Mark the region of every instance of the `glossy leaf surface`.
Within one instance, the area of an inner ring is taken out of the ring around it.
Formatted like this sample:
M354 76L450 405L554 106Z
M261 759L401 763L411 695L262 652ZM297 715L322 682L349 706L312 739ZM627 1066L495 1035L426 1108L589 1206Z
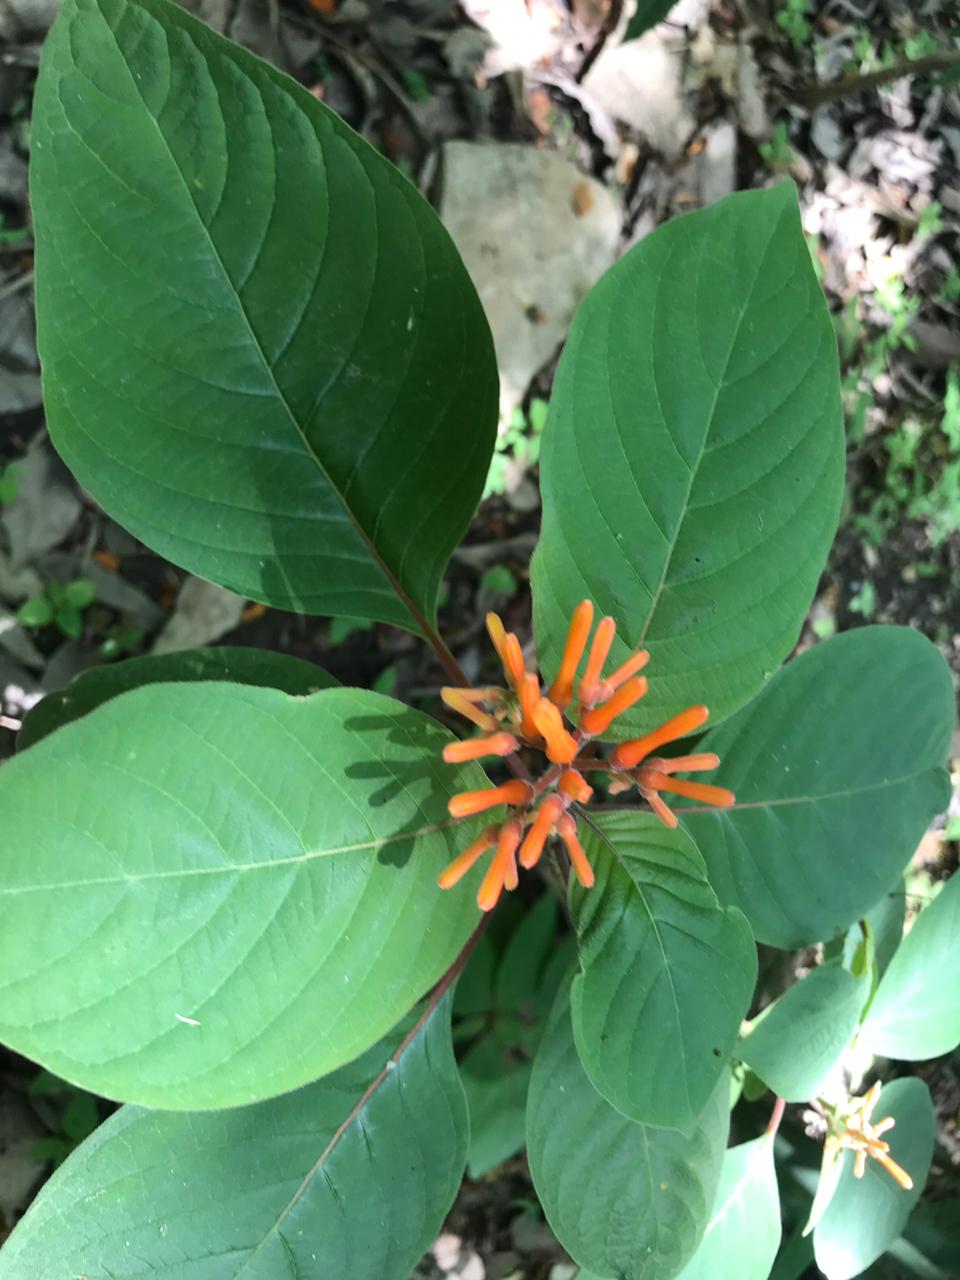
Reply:
M45 50L34 103L31 195L35 219L38 329L46 410L54 443L79 480L117 520L161 555L244 596L298 611L382 619L415 629L433 614L441 572L479 497L494 439L498 388L490 335L475 291L445 229L409 182L302 86L214 33L168 0L65 0Z
M778 999L750 1033L739 1043L736 1053L773 1091L790 1102L801 1102L816 1098L835 1070L856 1030L867 984L865 979L858 980L838 965L823 965L792 986Z
M41 1276L107 1276L120 1280L150 1274L185 1280L279 1280L322 1275L325 1280L404 1280L438 1231L460 1183L466 1152L468 1120L450 1043L449 1005L446 1001L398 1047L395 1036L320 1082L270 1102L216 1113L164 1113L128 1106L115 1113L54 1175L0 1253L0 1280L36 1280Z
M643 240L608 271L579 308L557 372L541 454L542 532L532 575L538 650L544 670L555 668L571 611L585 595L620 624L615 661L640 644L650 649L650 692L634 711L615 722L619 737L648 729L691 704L707 703L715 722L745 703L784 659L797 639L836 527L843 482L844 444L834 332L803 236L794 189L783 183L770 190L736 194L704 210L674 219Z
M717 1187L729 1123L729 1080L723 1076L689 1139L675 1130L643 1126L622 1116L595 1091L577 1057L565 986L559 993L534 1065L527 1111L528 1156L534 1184L548 1220L562 1245L581 1266L616 1280L672 1280L694 1252L708 1220Z
M725 1070L751 997L756 976L756 952L749 926L739 910L721 908L706 879L704 865L690 837L681 829L669 831L648 813L615 813L583 827L583 844L597 874L597 883L589 891L573 890L573 904L582 973L574 979L571 994L573 1025L580 1058L594 1086L619 1112L643 1123L687 1130L695 1123Z
M18 749L22 751L60 727L82 717L116 696L147 684L189 682L227 681L279 689L289 694L305 696L325 688L337 686L339 682L322 668L285 654L236 646L222 646L154 656L139 657L85 671L73 679L65 689L45 697L27 714L17 740Z
M681 1273L680 1280L767 1280L780 1245L781 1235L780 1201L774 1159L772 1138L764 1136L726 1150L716 1198L706 1232L694 1256Z
M677 807L706 861L710 880L721 901L741 907L759 940L780 947L799 947L830 937L867 912L890 886L915 849L931 818L947 806L950 790L945 766L954 718L954 697L949 669L937 649L917 632L899 627L866 627L840 635L806 652L777 673L749 706L702 739L701 749L718 753L722 762L714 778L736 794L735 807L720 811Z
M385 1033L450 965L478 919L473 893L480 870L456 893L442 894L435 883L438 872L477 826L451 823L445 807L451 791L484 784L480 769L444 766L438 754L449 737L434 721L379 694L335 688L301 699L270 689L214 684L147 686L114 699L8 762L0 777L5 854L0 866L0 899L7 922L0 936L0 1038L66 1079L109 1097L175 1109L216 1108L246 1104L298 1087L354 1058Z
M897 1079L883 1088L873 1114L874 1121L892 1115L897 1125L882 1138L890 1144L890 1155L913 1179L914 1189L906 1192L873 1160L868 1160L863 1179L854 1178L852 1154L846 1153L838 1186L814 1233L816 1263L828 1280L853 1280L898 1239L925 1185L933 1151L934 1117L929 1091L919 1078Z
M864 1025L863 1042L870 1052L897 1059L922 1060L948 1053L960 1042L960 876L955 873L931 904L921 912L895 954L880 984Z

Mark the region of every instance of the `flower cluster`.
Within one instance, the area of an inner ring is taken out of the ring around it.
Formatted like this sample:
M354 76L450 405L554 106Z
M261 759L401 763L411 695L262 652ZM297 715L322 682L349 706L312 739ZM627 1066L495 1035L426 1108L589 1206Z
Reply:
M499 786L453 796L448 806L455 819L471 816L506 804L511 816L490 826L444 870L438 882L444 890L456 884L487 851L495 850L476 900L483 911L491 910L504 889L513 890L518 883L518 864L527 870L538 863L548 839L555 834L563 843L578 881L589 889L595 877L579 839L573 806L586 804L594 792L583 773L600 769L614 775L608 789L612 795L635 787L665 825L674 828L678 820L661 796L662 791L724 808L734 803L734 794L723 788L677 778L675 774L716 768L720 760L711 752L664 758L654 756L656 750L701 728L709 716L706 706L689 707L646 736L616 745L607 761L596 757L596 746L616 718L637 703L648 691L648 680L640 673L648 663L649 652L639 649L608 675L603 673L617 629L611 616L600 619L588 650L594 610L587 599L574 609L557 675L545 693L537 674L527 670L518 638L492 613L487 616L487 628L504 670L507 687L443 688L442 700L484 734L446 746L444 761L454 763L497 757L505 759L517 777ZM546 767L538 778L532 778L520 751L535 751L546 757ZM577 674L586 652L586 664L578 682Z
M841 1127L827 1137L825 1147L827 1151L849 1149L855 1152L854 1174L858 1179L863 1177L868 1156L875 1159L895 1180L904 1190L912 1190L913 1181L909 1174L889 1156L889 1143L882 1141L880 1136L894 1127L895 1121L891 1116L874 1123L870 1120L882 1087L879 1081L872 1086L865 1096L853 1100L853 1109L845 1113L839 1122Z

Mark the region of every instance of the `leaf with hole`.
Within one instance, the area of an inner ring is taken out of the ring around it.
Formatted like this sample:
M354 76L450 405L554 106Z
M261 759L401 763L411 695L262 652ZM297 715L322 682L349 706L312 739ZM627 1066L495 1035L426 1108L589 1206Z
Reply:
M0 888L6 922L0 937L0 1039L64 1078L108 1097L175 1110L242 1106L297 1087L348 1062L386 1032L451 964L479 918L471 889L442 895L436 875L479 829L478 822L452 823L446 809L450 793L484 784L479 767L450 768L439 759L449 735L427 717L381 696L360 690L328 689L305 699L250 685L154 684L118 696L12 759L0 773L0 806L5 843Z
M689 1138L672 1129L647 1127L622 1116L594 1089L579 1061L569 1011L567 984L559 992L534 1065L527 1110L528 1157L534 1184L548 1221L563 1246L581 1266L616 1280L672 1280L692 1256L708 1222L719 1179L729 1124L729 1079L723 1075Z
M722 760L715 781L736 793L736 805L724 811L676 807L704 857L711 883L721 901L741 907L759 941L790 949L831 937L876 905L912 854L932 817L946 808L951 790L945 767L954 720L954 696L950 671L938 650L916 631L895 627L865 627L836 636L801 655L774 676L748 708L704 737L699 749L716 752Z
M412 185L305 88L199 23L170 0L65 0L44 51L34 105L30 196L35 220L38 333L47 416L54 443L78 479L114 517L159 554L241 595L296 611L381 619L420 631L432 620L442 571L479 498L495 436L498 388L491 338L475 291L447 232Z
M688 1130L696 1122L727 1066L751 997L756 976L756 952L749 926L740 911L721 908L706 879L704 863L686 831L665 829L650 813L623 812L598 817L583 828L583 843L598 877L593 889L571 891L581 970L572 983L571 1002L574 1032L581 1061L595 1088L622 1114L640 1122Z
M532 568L537 644L544 669L556 667L572 608L586 595L621 624L615 658L642 644L650 649L650 692L634 710L617 720L617 732L625 738L652 728L688 704L708 704L715 722L744 704L794 647L836 529L843 486L844 438L834 330L804 242L793 186L783 184L770 190L736 194L704 210L671 220L626 254L591 291L577 313L556 374L541 456L542 532Z
M321 1081L276 1100L234 1110L194 1114L159 1112L128 1106L113 1115L50 1180L0 1252L0 1280L35 1280L40 1276L129 1276L134 1272L222 1280L242 1275L252 1280L321 1274L325 1280L404 1280L440 1228L461 1179L467 1144L467 1115L450 1043L449 1000L399 1042L395 1035Z

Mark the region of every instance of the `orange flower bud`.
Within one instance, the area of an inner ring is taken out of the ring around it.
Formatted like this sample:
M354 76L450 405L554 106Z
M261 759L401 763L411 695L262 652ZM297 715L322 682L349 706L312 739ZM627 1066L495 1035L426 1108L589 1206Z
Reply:
M541 804L523 842L519 854L520 865L526 869L530 869L538 862L545 844L557 821L564 811L563 801L557 796L553 795L545 799Z
M504 644L506 636L505 627L499 615L492 611L487 613L485 621L489 637L501 661L504 666Z
M586 645L593 619L594 610L592 602L588 599L581 602L576 608L572 616L558 672L550 688L548 696L561 710L565 709L572 699L575 676Z
M573 869L578 880L584 888L591 888L595 881L595 875L578 838L576 823L571 815L565 813L559 820L557 827L558 832L566 847Z
M491 910L497 903L508 877L512 882L512 887L516 886L517 876L514 856L522 834L522 824L518 821L514 820L504 823L500 831L497 850L479 890L477 897L477 905L484 912Z
M526 782L519 780L512 780L494 788L463 793L453 796L448 803L448 810L453 818L461 818L473 815L502 804L517 806L528 804L533 795L533 788Z
M467 740L448 744L444 747L442 755L445 762L453 764L476 760L487 756L504 757L515 751L519 745L517 740L513 735L506 732L500 732L488 737Z
M472 689L466 690L453 687L442 687L441 692L442 701L453 710L490 734L499 728L499 724L495 717L476 706L477 696L486 691Z
M438 880L439 888L444 889L452 888L497 841L499 830L497 824L488 827L459 855L444 869Z
M518 694L522 686L526 672L520 644L516 633L510 632L505 635L502 660L505 673L509 682Z
M578 747L577 741L565 728L560 711L549 699L541 699L533 712L534 723L546 742L546 752L548 759L555 763L568 764L575 758Z
M708 718L709 712L705 706L698 705L686 709L644 737L623 743L616 747L610 758L611 765L616 769L630 769L635 767L648 755L658 747L683 737L701 727Z
M661 822L668 828L673 829L678 826L678 819L656 791L641 785L639 789L642 795Z
M638 650L601 683L600 697L606 700L624 683L647 665L650 656L648 650Z
M607 730L614 719L641 699L648 691L648 683L645 677L636 677L629 680L606 701L602 705L582 712L580 718L580 726L583 731L591 735L602 734Z
M541 697L539 680L534 673L526 673L518 690L521 714L521 731L526 739L535 740L540 736L533 716L534 710Z
M566 769L561 773L558 783L559 789L563 794L580 803L587 803L593 794L593 789L581 773L572 769Z
M579 698L583 706L591 706L598 700L601 682L602 669L606 660L616 632L616 623L612 617L606 616L598 623L584 675L579 685Z
M659 791L664 791L720 808L727 808L735 803L735 795L727 789L706 784L678 779L654 769L644 768L640 770L640 786Z
M716 769L720 762L719 756L714 753L698 753L689 755L670 758L658 758L649 760L643 767L652 767L665 774Z

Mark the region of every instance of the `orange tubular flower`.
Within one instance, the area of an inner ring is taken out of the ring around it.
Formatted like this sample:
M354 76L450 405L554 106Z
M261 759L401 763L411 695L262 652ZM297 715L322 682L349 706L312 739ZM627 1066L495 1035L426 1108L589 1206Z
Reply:
M459 882L482 856L497 843L500 828L495 824L490 826L444 869L438 880L439 888L449 889Z
M509 888L515 887L517 880L515 853L522 834L522 824L516 819L504 824L500 830L496 853L484 878L477 896L477 905L484 912L491 910L496 904L505 885Z
M506 631L500 616L494 612L488 612L485 621L488 634L502 664L505 665L505 647Z
M600 699L608 700L616 690L629 679L646 666L650 656L648 650L640 650L635 653L602 682L600 690Z
M519 856L520 865L525 869L530 869L538 862L543 850L546 840L553 831L556 823L565 810L562 799L554 794L542 802L522 844Z
M729 807L735 803L735 795L726 788L673 778L667 774L653 768L646 766L640 769L638 776L639 785L654 791L665 791L715 807L722 808Z
M533 712L534 723L546 742L546 755L551 762L562 764L568 764L575 758L578 747L577 740L565 729L560 711L549 699L541 699Z
M451 797L448 803L448 810L453 818L463 818L477 814L502 804L514 806L522 806L528 804L533 795L533 789L528 783L518 780L512 780L494 788L462 793Z
M581 885L585 888L593 887L595 875L578 838L576 823L571 815L565 813L559 820L557 824L557 830L566 847L575 874Z
M524 737L535 741L540 736L533 717L533 713L541 697L539 680L534 673L526 673L518 692L521 716L521 729Z
M519 743L513 735L505 732L500 732L488 737L467 740L448 744L444 747L442 755L445 763L460 763L479 759L487 756L504 757L517 750Z
M616 623L612 617L606 616L598 623L584 675L579 685L579 698L582 706L589 707L599 700L602 669L605 663L616 632Z
M572 769L566 769L561 774L558 781L559 790L571 799L583 804L587 803L593 794L593 790L581 773Z
M636 767L641 761L658 747L681 738L701 727L707 720L709 713L706 706L699 705L688 708L671 719L649 734L641 738L625 742L615 748L610 758L610 762L615 769L631 769Z
M858 1179L864 1176L867 1158L874 1158L904 1190L911 1190L914 1184L911 1176L889 1156L890 1144L881 1140L881 1135L896 1126L894 1118L888 1117L874 1124L871 1120L872 1112L879 1097L881 1086L878 1080L864 1097L853 1100L853 1110L847 1111L841 1121L843 1127L829 1135L825 1144L826 1149L849 1149L855 1152L854 1174Z
M627 681L607 701L596 707L582 711L580 718L580 727L586 733L592 736L604 733L616 717L632 706L644 696L648 689L648 683L645 677L637 677Z
M511 632L506 634L504 642L503 665L509 681L519 696L526 673L521 646L515 633Z
M500 725L494 716L480 709L475 703L484 699L483 695L489 691L474 689L460 689L453 687L443 687L441 691L441 698L446 705L488 733L496 732Z
M549 689L548 698L561 710L565 710L572 699L575 676L586 645L593 619L594 609L592 602L588 599L581 602L574 611L569 628L561 661L557 674Z

